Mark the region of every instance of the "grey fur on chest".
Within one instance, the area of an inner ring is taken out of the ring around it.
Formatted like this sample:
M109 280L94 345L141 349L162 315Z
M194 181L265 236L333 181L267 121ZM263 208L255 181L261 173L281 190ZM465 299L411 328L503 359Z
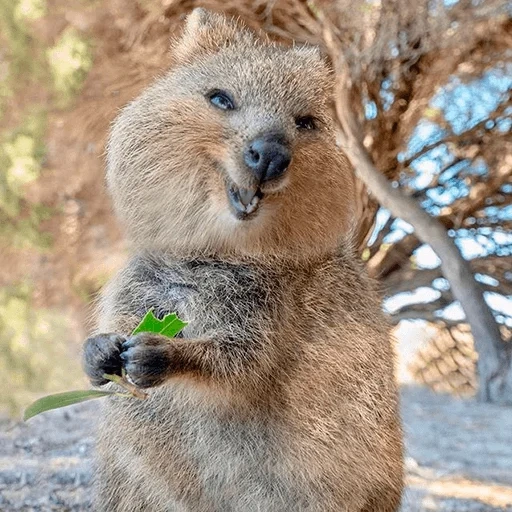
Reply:
M142 318L147 311L152 309L157 317L161 318L168 313L175 312L190 324L183 331L183 337L196 337L218 328L243 324L251 317L263 315L273 303L272 297L276 297L276 286L272 290L271 279L262 269L248 265L233 264L212 260L175 261L162 257L145 255L134 258L130 263L124 273L125 286L118 293L117 306L121 311Z

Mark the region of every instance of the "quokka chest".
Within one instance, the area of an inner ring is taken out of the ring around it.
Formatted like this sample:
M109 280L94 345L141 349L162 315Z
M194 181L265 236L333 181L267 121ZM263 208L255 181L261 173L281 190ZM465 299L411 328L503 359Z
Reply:
M139 258L133 265L129 276L131 293L118 297L132 313L142 318L148 309L152 309L157 317L161 317L170 312L176 312L190 323L183 332L184 337L197 336L203 331L227 325L247 322L256 315L267 316L279 301L281 290L280 282L273 276L259 268L247 265L238 265L221 262L168 262L160 260Z

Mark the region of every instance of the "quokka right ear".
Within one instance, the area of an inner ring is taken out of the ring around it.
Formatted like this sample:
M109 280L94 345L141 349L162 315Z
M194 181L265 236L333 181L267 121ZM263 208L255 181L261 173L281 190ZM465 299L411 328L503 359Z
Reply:
M182 63L190 61L202 54L213 53L235 41L243 38L252 37L249 32L236 21L221 14L217 13L201 8L195 8L187 17L181 38L176 41L172 44L172 52L176 62Z

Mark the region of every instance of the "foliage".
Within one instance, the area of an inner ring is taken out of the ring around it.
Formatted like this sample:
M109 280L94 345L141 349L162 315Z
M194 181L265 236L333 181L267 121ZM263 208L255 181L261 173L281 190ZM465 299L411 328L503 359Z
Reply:
M7 100L13 96L15 89L34 78L41 78L41 73L44 68L37 50L30 34L30 22L38 19L46 13L46 0L0 0L0 40L3 50L0 54L0 120Z
M51 86L55 92L55 103L59 106L65 106L79 91L92 64L92 57L89 45L76 29L69 27L65 29L52 47L45 49L31 32L31 23L47 14L46 0L0 0L0 41L6 50L0 54L0 120L5 101L16 94L21 95L25 89L36 85L40 89ZM16 246L28 245L47 248L51 239L46 233L40 233L39 223L49 215L50 210L42 205L27 203L24 198L24 186L38 179L42 170L45 151L45 132L47 128L47 112L50 105L29 102L22 102L25 112L19 112L21 119L12 129L0 131L0 238Z
M44 206L27 203L24 198L24 186L36 180L41 173L45 150L43 138L46 127L46 113L41 110L27 115L17 129L0 135L0 167L3 171L0 175L0 241L8 242L14 246L20 246L27 245L41 247L48 247L50 240L48 236L41 232L39 226L40 222L46 218L49 212Z
M46 396L33 402L29 407L24 410L23 419L25 421L37 415L47 411L83 402L89 400L116 394L108 391L90 390L77 390Z
M0 289L0 357L0 373L4 381L9 383L9 393L2 394L0 401L0 409L6 409L12 413L17 411L21 403L27 403L33 396L42 392L51 392L77 383L83 380L79 366L71 356L70 348L67 342L70 325L68 318L62 313L53 310L33 307L30 300L31 290L27 285L21 285Z
M183 321L174 313L165 315L165 317L161 320L155 317L152 310L149 310L139 324L134 330L132 334L134 335L143 332L153 332L172 338L176 336L187 324L187 323Z
M54 205L42 204L27 196L28 189L41 179L44 173L49 114L54 105L63 105L70 101L79 91L92 60L89 46L76 29L64 28L53 42L46 36L41 24L50 14L46 0L0 0L0 120L1 124L0 135L0 249L8 248L9 253L23 261L27 253L49 250L52 240L51 234L42 230L41 224L56 212ZM50 309L32 307L31 289L13 282L5 269L1 281L7 284L0 291L0 370L9 383L10 397L3 399L1 406L12 410L37 391L53 391L77 379L67 379L67 375L80 375L78 367L66 375L62 373L68 360L76 361L67 353L70 336L66 331L66 317ZM60 362L60 370L53 367L52 362ZM53 90L53 102L48 101Z
M53 85L57 95L57 104L61 107L65 107L80 89L88 72L92 65L92 56L88 42L72 27L69 27L64 30L56 44L47 50L47 58L51 69L53 80Z

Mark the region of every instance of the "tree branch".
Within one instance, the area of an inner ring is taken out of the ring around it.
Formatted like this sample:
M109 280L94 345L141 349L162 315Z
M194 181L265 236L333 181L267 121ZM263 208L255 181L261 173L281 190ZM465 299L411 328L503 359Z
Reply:
M470 324L476 347L480 355L478 366L481 379L480 397L485 400L496 398L494 392L490 389L498 375L502 374L503 367L510 367L510 361L492 312L485 302L481 288L474 278L470 268L443 226L419 207L413 199L404 195L390 184L386 177L376 170L358 135L361 131L352 113L349 97L351 81L346 61L336 42L328 21L324 19L324 39L331 54L336 73L336 88L335 105L339 123L341 144L358 175L382 206L390 210L395 217L401 218L413 226L419 238L430 245L440 258L443 273L450 283L453 294L459 301ZM507 388L506 399L512 401L512 376L506 371L507 381L498 384Z

